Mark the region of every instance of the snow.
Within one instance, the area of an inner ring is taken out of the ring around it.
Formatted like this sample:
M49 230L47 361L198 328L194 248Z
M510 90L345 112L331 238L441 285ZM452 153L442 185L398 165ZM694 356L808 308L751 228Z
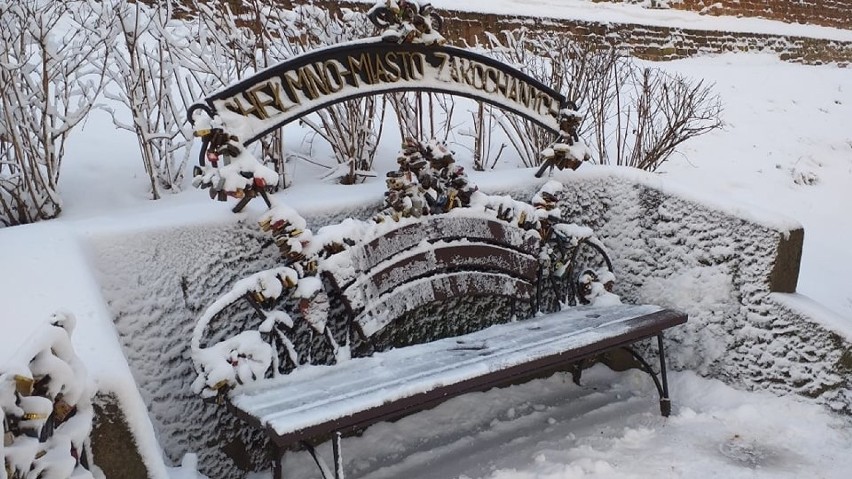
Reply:
M666 420L648 406L656 401L656 390L646 374L639 372L615 373L600 365L584 372L580 386L573 384L569 374L559 374L523 385L458 397L433 409L394 422L375 425L358 438L344 438L342 448L347 477L366 479L388 479L401 477L479 479L633 479L649 477L759 479L818 477L829 479L846 479L852 460L847 451L852 443L848 419L834 416L811 404L765 393L745 393L688 372L670 373L668 382L673 393L674 414ZM295 477L319 479L316 467L307 453L287 454L284 470ZM317 450L327 461L331 456L329 444ZM257 474L250 479L267 479L272 476Z
M77 460L91 431L93 414L92 401L94 390L87 377L86 370L71 346L71 337L76 321L72 314L58 313L50 318L50 324L43 324L24 346L22 353L17 359L25 361L24 365L15 365L13 370L0 371L0 405L4 414L4 425L7 418L17 418L18 433L13 427L0 445L0 454L8 468L0 472L0 477L6 479L6 471L30 473L45 479L64 479L72 476L82 479L92 479L93 475L79 464ZM16 392L19 379L28 380L29 392ZM45 381L46 389L42 390L32 384Z
M841 239L852 237L852 216L841 212L852 189L852 136L846 123L852 116L852 70L840 68L818 68L785 64L765 55L723 55L711 61L694 59L671 62L666 68L714 81L725 102L725 128L698 138L686 145L663 169L667 184L677 183L682 189L702 192L736 206L738 216L745 210L763 215L762 209L771 209L800 223L804 227L805 239L798 291L839 314L848 321L852 320L852 291L849 287L849 268L852 264L848 248ZM795 171L809 171L820 179L816 185L796 184Z
M667 421L647 409L656 392L641 373L616 374L597 366L585 374L582 388L562 374L504 390L472 394L391 424L378 424L359 437L344 440L344 454L351 477L486 478L500 479L598 477L804 477L845 478L852 469L850 421L799 397L740 391L686 371L669 375L675 410ZM714 82L725 103L725 129L688 141L657 175L584 165L579 171L555 173L554 178L618 175L782 231L804 226L806 234L799 286L796 295L773 293L770 299L817 320L847 338L852 338L852 291L849 287L852 216L845 211L852 189L852 138L848 120L852 115L852 70L786 64L771 56L730 54L654 65ZM78 318L72 344L99 389L117 393L148 467L155 478L197 479L195 459L187 454L183 467L166 469L161 447L115 330L112 313L104 299L104 280L93 271L101 243L122 241L179 227L216 228L240 218L252 221L265 209L257 200L243 214L232 216L227 205L208 201L206 193L190 189L155 202L147 201L146 180L131 135L114 130L106 112L94 112L78 136L71 137L59 187L65 204L59 220L0 230L0 369L13 370L29 352L27 344L53 312L66 309ZM553 1L473 0L463 3L433 0L435 6L608 22L634 22L680 28L719 29L852 41L852 31L763 20L702 16L695 13L578 1ZM293 187L275 197L318 225L343 216L369 217L381 202L381 180L344 188L314 181L316 169L295 169ZM648 295L676 294L711 309L725 294L727 272L711 267L680 271L678 278L646 284ZM532 170L507 169L469 175L484 191L525 191L542 182L532 178ZM286 466L294 477L312 477L316 469L306 455L293 455ZM395 145L385 150L386 163L377 162L376 171L387 171L395 158ZM291 138L287 145L300 145L300 138Z
M791 294L787 293L772 293L771 299L778 302L792 310L801 312L809 317L816 318L823 324L828 326L832 330L844 337L848 340L852 340L852 322L810 298L804 295L796 293Z
M194 360L198 363L203 364L205 376L199 376L193 384L193 391L197 393L211 389L210 396L214 395L220 384L241 384L251 382L263 377L271 365L273 352L271 346L262 339L258 331L243 331L237 335L215 344L199 351L194 351Z

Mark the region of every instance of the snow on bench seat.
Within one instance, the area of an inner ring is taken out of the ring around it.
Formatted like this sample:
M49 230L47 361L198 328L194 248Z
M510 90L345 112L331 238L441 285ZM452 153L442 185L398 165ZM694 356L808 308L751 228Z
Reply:
M481 390L540 372L659 334L665 329L686 322L686 314L649 305L619 305L605 308L582 307L550 314L537 318L495 326L470 334L392 350L364 358L353 359L331 366L306 366L284 376L239 387L231 392L230 403L239 415L250 422L265 428L279 446L337 431L344 432L384 420L397 418L412 407L426 408L469 391Z

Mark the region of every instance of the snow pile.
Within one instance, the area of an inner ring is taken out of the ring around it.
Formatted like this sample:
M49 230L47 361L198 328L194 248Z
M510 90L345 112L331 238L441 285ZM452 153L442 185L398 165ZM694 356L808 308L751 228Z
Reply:
M87 444L92 428L93 411L91 402L93 394L85 369L73 350L70 338L77 320L69 313L57 313L51 319L50 324L20 349L14 363L4 365L4 371L0 371L0 411L3 417L3 440L0 446L0 457L4 458L5 467L0 472L0 479L24 477L37 477L41 479L94 479L88 467L92 460Z

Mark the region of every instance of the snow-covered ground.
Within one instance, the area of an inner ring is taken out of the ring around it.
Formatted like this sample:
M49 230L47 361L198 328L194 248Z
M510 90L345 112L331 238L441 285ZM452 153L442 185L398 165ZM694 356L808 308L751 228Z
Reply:
M621 479L644 478L847 478L852 462L848 452L852 439L848 421L834 417L818 407L795 400L759 393L745 393L687 372L673 374L670 378L676 413L666 420L657 414L656 391L647 375L639 372L615 373L601 365L584 372L582 387L575 386L570 376L562 374L505 389L471 394L449 401L437 408L389 424L378 424L356 439L344 439L342 449L349 477L368 479L414 478L423 479L569 479L592 478ZM303 453L285 459L285 468L294 478L320 478L310 455ZM331 452L329 447L319 449L320 454L330 462ZM256 474L249 479L267 479L269 474Z
M847 478L852 467L852 423L800 398L741 392L684 371L670 376L675 406L673 416L665 420L656 414L655 392L647 377L638 373L616 374L598 366L586 374L582 388L560 375L512 388L469 395L392 424L379 424L358 438L343 441L351 478L458 478L475 479L679 477L773 478L780 477ZM799 290L852 323L852 250L847 246L852 234L852 126L852 70L828 66L812 67L783 63L771 56L730 54L655 65L714 82L724 102L726 128L688 142L660 171L666 182L736 203L744 210L779 212L800 222L806 229ZM65 203L62 218L43 224L0 230L0 326L0 362L9 358L37 323L59 308L75 312L80 323L73 343L96 379L127 375L126 368L112 361L121 352L103 346L117 343L80 239L112 228L124 231L188 222L219 221L230 215L227 205L208 201L206 193L190 189L157 202L147 200L146 179L133 138L112 128L107 114L96 112L72 141L63 164L61 190ZM649 13L636 7L602 9L591 2L530 2L550 13L582 18L581 9L591 17L637 21ZM365 187L316 186L317 171L301 165L295 172L296 188L280 195L280 200L314 191L344 195ZM852 32L753 20L746 29L771 29L775 32L851 40ZM655 21L700 22L703 28L713 28L718 19L665 10ZM518 11L518 1L470 2L470 9ZM296 477L309 477L316 470L303 454L289 458ZM387 143L375 168L384 173L394 162L397 145ZM174 478L193 478L189 467L172 471ZM381 180L366 188L381 195ZM461 164L471 161L457 148ZM44 266L55 267L55 273L44 275Z
M741 204L743 208L756 207L777 212L799 221L805 229L805 242L798 290L852 321L852 283L849 276L852 266L852 252L847 245L852 233L852 215L848 210L852 195L852 72L849 68L816 67L782 63L772 56L747 55L724 55L711 60L699 58L667 63L665 68L714 82L724 101L726 127L690 141L661 169L669 181Z

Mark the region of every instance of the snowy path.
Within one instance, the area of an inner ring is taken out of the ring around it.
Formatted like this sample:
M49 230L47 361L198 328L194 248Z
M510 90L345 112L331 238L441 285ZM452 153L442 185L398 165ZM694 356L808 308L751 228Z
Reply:
M852 446L849 419L835 418L819 408L796 399L733 390L718 382L699 378L690 373L674 373L671 378L676 413L667 420L657 414L654 388L643 372L615 373L600 365L585 373L582 387L575 386L567 375L558 375L511 388L468 395L393 423L383 423L370 428L362 437L345 439L343 445L348 478L373 479L410 478L426 479L629 478L663 477L670 478L846 478L852 465L848 452ZM308 478L319 477L307 453L287 455L285 470L293 477ZM331 458L327 445L319 450L324 458ZM257 474L250 479L261 479L269 475Z

